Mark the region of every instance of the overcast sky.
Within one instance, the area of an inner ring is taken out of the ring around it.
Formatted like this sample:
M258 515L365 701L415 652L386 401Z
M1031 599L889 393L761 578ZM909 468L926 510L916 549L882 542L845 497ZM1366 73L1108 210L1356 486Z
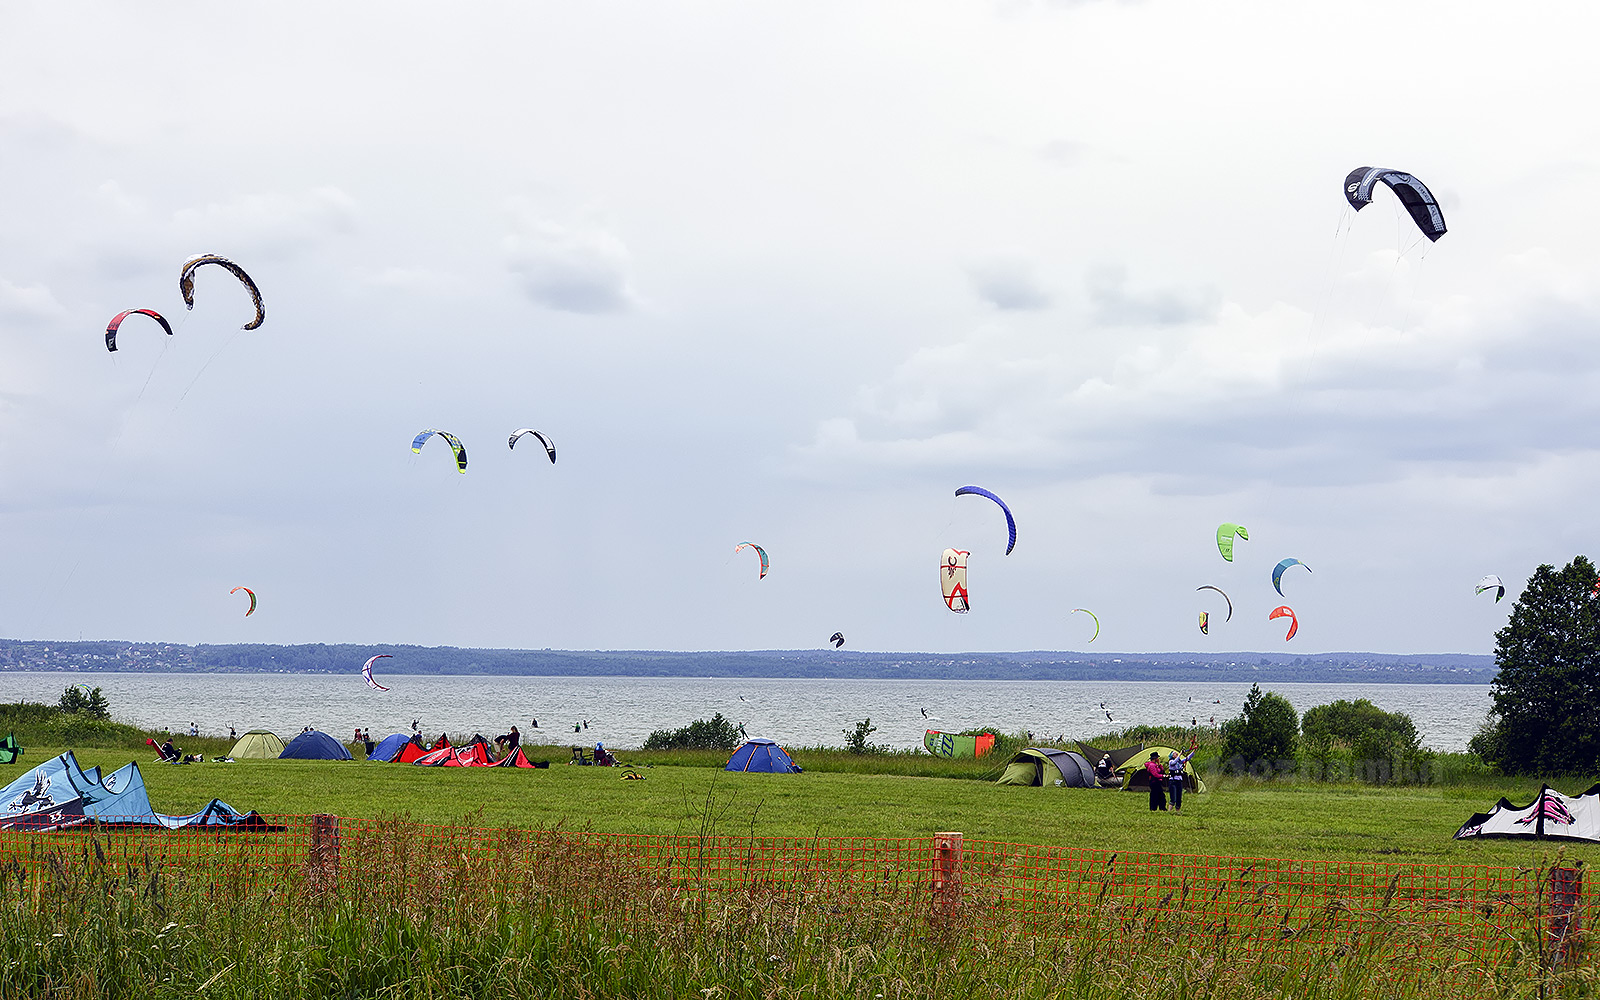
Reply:
M1600 121L1593 112L1595 4L1205 2L733 2L279 3L9 3L0 14L0 634L19 638L685 649L817 648L837 629L855 650L1486 651L1533 568L1595 552L1600 491ZM1386 188L1358 215L1341 197L1344 174L1362 164L1410 170L1433 189L1451 231L1435 245L1422 238ZM201 269L192 312L177 293L180 263L201 251L230 256L256 278L267 309L259 330L244 290L220 268ZM947 611L935 575L945 546L970 550L971 614ZM438 438L414 456L410 439L425 427L456 433L470 451L463 476ZM1011 556L997 507L953 491L969 483L1006 497L1019 525ZM108 354L102 332L115 312L158 309L177 333L133 316ZM527 425L555 441L557 464L506 437ZM1214 546L1220 521L1249 528L1230 565ZM1270 569L1288 555L1308 564L1275 594ZM1472 594L1486 572L1506 579L1506 601ZM749 539L770 553L767 579L735 544ZM1299 613L1293 642L1267 612L1282 603ZM1238 610L1224 618L1205 583L1226 589Z

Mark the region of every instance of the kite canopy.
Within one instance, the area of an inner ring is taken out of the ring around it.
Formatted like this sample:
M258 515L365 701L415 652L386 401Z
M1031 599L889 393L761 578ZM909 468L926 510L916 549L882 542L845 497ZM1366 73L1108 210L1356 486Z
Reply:
M417 434L412 443L411 450L416 454L420 454L424 443L432 436L436 435L444 439L452 449L454 453L459 472L464 474L467 468L467 454L463 444L458 438L446 431L435 429L426 429Z
M842 648L845 643L845 638L842 632L835 632L828 640L835 645L835 648Z
M183 264L180 274L180 292L188 309L192 310L194 306L194 273L201 265L212 264L223 267L235 276L248 291L256 311L255 319L243 326L243 330L255 330L264 323L264 304L258 288L253 280L241 267L228 259L214 254L201 254L190 258Z
M1203 590L1211 590L1216 592L1223 597L1227 606L1227 615L1224 622L1231 621L1231 616L1233 612L1233 607L1230 599L1226 593L1216 586L1210 585L1203 585L1197 588L1197 592ZM1205 631L1204 626L1201 631Z
M1496 575L1491 574L1483 577L1478 582L1474 591L1475 596L1490 590L1495 590L1495 602L1497 603L1505 596L1506 590L1500 578Z
M753 542L740 542L735 549L735 555L747 547L754 549L759 557L759 572L758 579L763 579L768 572L770 567L768 556L763 547Z
M154 812L138 765L132 762L102 778L99 768L81 769L71 750L25 773L0 790L0 830L22 830L38 832L81 825L91 822L176 829L193 826L246 828L257 830L282 828L269 827L256 812L241 813L215 798L196 813L185 815L167 815Z
M382 658L392 658L392 654L378 654L368 659L364 664L362 669L362 673L366 683L373 689L381 691L387 691L390 689L377 683L372 676L372 672L373 666L376 660Z
M1578 796L1568 797L1544 784L1533 802L1526 806L1516 806L1504 797L1487 813L1478 813L1469 818L1454 835L1454 840L1481 837L1520 837L1588 841L1600 841L1600 784L1595 784Z
M1399 199L1420 231L1431 241L1437 241L1447 230L1436 199L1421 181L1409 173L1380 167L1359 167L1349 173L1345 179L1345 195L1351 207L1358 211L1371 203L1373 187L1379 182L1386 184Z
M934 730L926 730L924 740L924 747L932 755L949 758L974 758L983 756L993 748L997 737L991 733L965 735L946 733Z
M105 342L108 351L113 352L117 351L116 338L120 325L127 316L134 314L146 315L158 322L167 335L171 336L174 332L167 320L157 312L147 309L130 309L122 312L113 317L106 329Z
M1217 528L1216 539L1219 552L1226 561L1232 562L1233 560L1235 538L1248 541L1249 537L1247 530L1244 526L1233 523L1223 523Z
M802 770L779 745L769 740L751 739L735 750L725 767L725 771L777 773L798 773Z
M1012 513L1007 505L995 494L985 489L975 486L963 486L955 491L955 496L972 495L981 496L992 501L1000 507L1006 519L1009 537L1006 554L1010 555L1016 543L1017 533L1016 526Z
M228 756L236 759L276 759L282 754L285 748L284 742L269 730L251 730L240 737L229 751Z
M1303 566L1310 572L1310 568L1296 558L1286 558L1278 563L1272 572L1272 579L1274 587L1280 596L1284 596L1281 589L1281 580L1286 570L1293 566Z
M332 736L320 731L313 730L299 735L290 741L279 755L279 759L342 760L353 759L348 750Z
M1094 624L1094 632L1089 641L1092 642L1097 638L1100 630L1100 625L1097 617L1093 612L1083 608L1074 608L1071 613L1084 613L1090 617Z
M967 559L970 553L966 551L947 548L943 553L941 560L940 581L945 602L950 610L957 613L965 613L970 609L967 590Z
M1269 613L1269 621L1277 618L1286 617L1290 619L1290 625L1284 641L1291 640L1298 631L1298 621L1294 611L1289 606L1279 606Z
M1203 611L1198 614L1198 623L1199 629L1202 634L1209 634L1209 617L1208 612Z
M531 435L537 438L545 448L552 465L556 460L556 451L553 444L546 435L539 431L531 428L521 428L511 433L508 444L509 448L514 449L518 440L523 436Z
M230 596L241 591L245 592L249 597L249 607L245 613L245 617L250 616L256 609L257 603L257 599L254 591L247 587L238 586L233 588L229 592Z

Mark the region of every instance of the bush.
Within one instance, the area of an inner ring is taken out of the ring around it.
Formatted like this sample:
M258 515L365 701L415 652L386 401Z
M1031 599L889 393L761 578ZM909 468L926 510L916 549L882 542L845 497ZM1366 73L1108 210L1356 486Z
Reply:
M58 704L61 711L103 720L109 718L109 704L98 686L86 692L84 686L74 685L66 688Z
M878 729L872 726L869 718L856 723L854 730L843 730L846 740L845 747L848 752L858 755L887 752L890 748L886 746L869 743L867 738Z
M1248 770L1250 766L1261 761L1271 762L1291 757L1299 727L1299 718L1293 706L1282 696L1270 692L1262 693L1257 685L1253 685L1240 715L1223 723L1221 730L1223 741L1221 754L1228 767L1235 770Z
M652 732L644 743L642 749L647 750L699 749L720 750L734 750L744 741L743 726L733 723L718 713L710 720L696 720L687 726L676 730L657 730Z

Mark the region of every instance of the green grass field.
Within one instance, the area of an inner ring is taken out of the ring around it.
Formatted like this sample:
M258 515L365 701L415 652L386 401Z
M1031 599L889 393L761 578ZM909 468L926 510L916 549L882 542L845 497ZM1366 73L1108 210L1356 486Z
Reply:
M1455 842L1450 835L1470 814L1487 808L1502 794L1527 800L1538 782L1512 778L1465 785L1402 787L1276 782L1207 775L1210 793L1186 796L1183 814L1151 813L1140 792L998 786L987 780L830 770L837 757L853 768L909 769L922 766L916 755L851 757L830 751L795 752L807 773L796 775L737 774L720 770L721 754L623 754L636 761L679 759L643 768L646 781L622 781L614 768L563 766L567 747L530 748L530 756L554 761L548 770L428 768L366 762L246 761L224 764L163 765L124 748L74 749L82 765L109 768L139 760L157 810L184 814L216 796L239 808L274 814L401 815L426 824L470 817L482 827L511 826L639 834L694 833L708 825L720 834L780 837L925 837L942 830L960 830L967 838L1053 846L1083 846L1137 852L1273 858L1420 861L1461 864L1520 865L1530 863L1531 845L1506 841ZM66 748L41 746L0 771L2 781ZM1573 845L1567 853L1590 860L1600 859L1600 846ZM965 762L969 774L993 771L987 762ZM937 767L953 766L924 755L921 759Z

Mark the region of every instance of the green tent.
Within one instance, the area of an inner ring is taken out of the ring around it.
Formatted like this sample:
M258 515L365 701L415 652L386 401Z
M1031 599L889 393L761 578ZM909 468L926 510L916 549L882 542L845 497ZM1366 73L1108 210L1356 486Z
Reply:
M17 742L13 734L8 733L7 737L0 743L0 764L7 764L15 762L24 752L23 748Z
M1065 787L1095 787L1092 768L1080 753L1052 748L1030 747L1017 752L997 780L996 784L1054 787L1058 781Z
M285 749L285 743L272 732L265 730L251 730L238 739L227 755L235 759L257 758L255 759L277 759Z
M1143 765L1150 759L1150 754L1155 753L1163 765L1174 751L1169 746L1149 746L1117 769L1123 779L1122 790L1137 789L1141 791L1149 791L1149 776ZM1206 792L1206 786L1194 769L1192 760L1186 768L1184 789L1190 792Z

